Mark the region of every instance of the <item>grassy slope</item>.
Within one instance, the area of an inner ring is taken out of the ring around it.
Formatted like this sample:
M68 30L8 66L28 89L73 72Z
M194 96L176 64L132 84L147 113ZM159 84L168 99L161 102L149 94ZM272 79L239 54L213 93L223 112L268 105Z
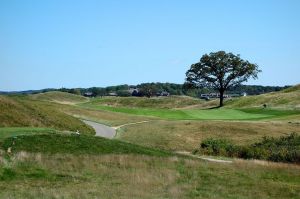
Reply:
M112 140L100 137L80 135L80 136L73 134L49 133L45 134L26 135L19 135L15 137L10 137L3 140L2 147L6 151L10 146L13 153L14 152L24 151L31 152L37 152L51 154L61 153L76 154L133 154L154 155L163 157L168 155L169 153L162 151L148 148L124 142L116 140Z
M168 97L154 97L150 98L140 97L110 97L96 98L92 100L91 100L90 104L97 105L101 105L117 107L142 108L148 108L167 109L182 108L190 106L197 105L205 103L205 102L206 101L195 98L184 96L172 96Z
M300 107L300 84L295 86L278 92L274 92L255 96L248 96L226 101L226 106L229 107L235 108L254 107L262 107L263 104L267 104L268 107L277 108L295 108L299 109Z
M79 106L91 109L109 111L134 115L156 117L164 119L192 120L196 119L207 120L237 120L254 119L269 118L273 119L277 117L286 117L290 115L300 115L298 111L280 110L282 111L274 111L269 108L265 110L256 107L262 107L262 104L266 104L272 108L297 108L300 104L300 90L299 85L279 92L275 92L263 95L245 97L227 100L226 104L226 108L209 110L199 109L200 108L211 106L213 102L206 102L195 98L175 96L176 97L141 98L131 97L113 97L97 98L85 103L81 103Z
M89 134L94 133L94 130L79 120L62 112L54 107L51 103L47 102L43 102L29 99L25 97L12 97L0 96L0 127L43 127L54 128L60 130L67 130L74 131L79 130L80 132Z
M12 137L23 135L30 135L50 133L55 133L56 131L56 130L48 128L42 128L24 127L4 127L0 128L0 142L7 138Z
M14 155L7 164L0 155L0 198L113 198L181 198L245 198L278 198L282 199L287 198L299 198L300 180L300 168L292 165L274 164L257 165L250 162L236 162L232 164L220 164L205 162L198 160L186 159L175 157L167 157L163 158L154 156L126 155L76 155L62 154L52 155L28 153L23 152Z
M64 112L70 115L80 118L98 122L110 126L117 126L128 123L156 119L153 117L149 117L123 113L100 110L93 109L79 106L66 105L62 105L56 104L55 106Z
M236 162L230 165L203 162L198 160L185 159L181 157L156 157L164 155L160 151L121 142L86 136L74 136L66 135L48 134L44 135L18 136L13 147L13 152L22 151L31 151L32 153L22 152L16 153L6 160L0 150L0 198L93 198L97 197L106 198L237 198L299 198L300 182L300 167L289 165L275 164L261 166L246 162ZM127 135L126 129L133 128L135 131L136 143L150 146L175 150L185 148L194 143L199 144L201 139L212 134L217 137L228 136L239 142L247 142L256 138L260 138L262 133L271 133L275 135L300 128L298 124L263 122L219 122L207 121L203 122L191 121L152 121L154 122L125 127L122 135ZM126 114L102 111L90 110L81 114L102 120L102 116L109 121L113 121L120 116L126 118ZM46 103L16 100L16 103L23 103L28 106L59 107L61 106ZM5 138L4 145L5 149L11 146L13 138ZM66 106L72 112L81 113L81 108ZM212 115L219 115L218 111ZM95 155L109 153L109 155ZM128 117L140 117L132 115ZM251 115L256 113L246 113Z
M225 108L217 109L190 109L174 110L170 109L142 108L115 107L109 106L98 105L90 103L84 103L79 106L97 110L103 110L122 113L152 117L156 117L164 119L189 120L241 120L258 119L279 117L283 116L299 114L300 111L290 111L286 110L278 111L276 115L273 115L273 112L268 109L267 110L259 109L255 109L255 112L249 110L251 109L243 110L244 109L237 110Z
M64 104L72 104L86 102L89 100L87 98L79 95L76 95L64 92L55 91L51 91L51 92L42 93L38 94L30 95L31 99L38 100L47 101L51 101Z
M233 141L233 143L240 144L249 144L260 140L264 136L271 136L278 137L293 132L300 133L300 123L274 122L269 121L265 122L261 122L245 121L241 122L237 121L234 122L224 121L150 121L152 122L123 127L118 131L117 138L118 139L133 143L139 144L145 146L175 151L188 151L190 152L199 146L199 145L204 139L212 137L215 138L225 138Z
M264 166L257 165L250 162L239 161L229 165L212 163L180 157L173 156L169 153L113 140L88 136L61 135L52 133L39 135L19 135L15 138L6 138L2 146L5 150L12 146L13 155L7 156L0 149L0 198L110 198L254 198L299 198L300 180L300 167L281 164L264 164ZM1 129L12 133L14 129Z

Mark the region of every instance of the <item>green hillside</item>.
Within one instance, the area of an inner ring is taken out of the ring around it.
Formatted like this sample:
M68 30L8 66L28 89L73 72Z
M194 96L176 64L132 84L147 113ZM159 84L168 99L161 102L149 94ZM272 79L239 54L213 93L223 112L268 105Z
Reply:
M78 130L83 133L87 133L89 134L94 133L94 130L90 127L86 125L81 121L77 119L62 112L53 106L52 103L33 100L31 100L25 97L12 97L0 96L0 127L43 127L54 128L60 130L67 130L74 131Z
M22 135L31 135L42 134L55 133L56 131L55 129L47 128L29 127L0 127L0 143L7 138L12 137L14 137Z
M273 92L265 94L254 96L250 96L242 97L235 99L229 100L226 102L226 106L229 107L239 108L250 107L262 107L263 104L265 104L269 107L274 108L294 108L299 109L300 107L300 84L283 90L278 92Z
M182 108L205 103L205 102L206 101L195 98L184 96L172 96L168 97L154 97L150 98L140 97L106 97L93 99L89 104L96 105L100 105L117 107L140 108L160 108L165 109Z
M88 101L88 99L87 98L82 96L69 93L65 92L53 91L50 92L42 93L31 95L30 96L31 99L46 101L50 101L65 104L74 104Z
M100 137L81 135L79 136L60 133L46 133L42 134L36 134L20 135L16 137L11 137L4 139L2 146L3 150L7 150L10 146L13 153L22 151L33 152L38 152L50 154L62 153L73 154L138 154L160 156L166 156L171 155L171 153L132 144L116 140L112 140Z

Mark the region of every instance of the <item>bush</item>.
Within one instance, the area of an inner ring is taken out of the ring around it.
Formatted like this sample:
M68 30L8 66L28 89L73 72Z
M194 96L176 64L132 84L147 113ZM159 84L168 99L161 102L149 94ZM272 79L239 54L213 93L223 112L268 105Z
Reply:
M123 97L127 97L131 96L131 93L129 91L125 90L119 90L121 91L117 91L117 96Z
M238 146L237 146L233 144L228 140L224 139L216 139L210 138L205 140L201 143L200 150L198 150L205 154L212 155L222 155L232 157L236 154L238 150Z
M210 138L203 141L198 149L194 150L194 153L200 153L208 155L218 155L231 157L235 157L247 159L261 159L278 162L289 162L300 163L300 136L293 132L292 134L278 138L267 137L263 137L262 141L246 146L240 146L232 144L229 140L219 139Z

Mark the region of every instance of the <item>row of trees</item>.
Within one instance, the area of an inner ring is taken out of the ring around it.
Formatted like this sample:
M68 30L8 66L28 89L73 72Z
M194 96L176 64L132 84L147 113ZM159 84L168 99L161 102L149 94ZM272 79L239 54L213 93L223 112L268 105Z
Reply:
M117 94L119 96L131 96L131 93L127 92L131 89L137 89L138 91L139 92L135 95L138 96L155 96L157 93L165 91L171 94L172 95L183 95L187 93L183 90L183 85L181 84L167 83L141 83L143 84L133 85L126 85L128 84L123 85L111 86L103 88L103 87L80 88L71 88L73 89L64 88L58 89L59 91L72 93L73 94L84 95L84 93L90 92L94 94L96 96L105 96L110 94L113 93Z
M164 91L168 92L171 95L186 95L194 97L198 97L202 94L210 93L215 92L219 92L215 89L206 87L193 88L189 88L187 84L163 83L144 83L137 85L125 85L111 86L103 88L103 87L79 88L74 88L70 89L64 88L58 89L59 91L73 93L71 94L83 95L87 92L92 92L96 96L105 96L110 94L108 93L115 93L119 96L131 96L131 93L128 92L130 88L138 88L139 92L136 96L154 96L158 93ZM228 89L225 93L232 94L239 94L245 92L249 95L256 95L270 92L279 91L283 89L290 87L288 86L281 87L279 86L271 86L249 85L238 85ZM43 92L48 91L47 89Z

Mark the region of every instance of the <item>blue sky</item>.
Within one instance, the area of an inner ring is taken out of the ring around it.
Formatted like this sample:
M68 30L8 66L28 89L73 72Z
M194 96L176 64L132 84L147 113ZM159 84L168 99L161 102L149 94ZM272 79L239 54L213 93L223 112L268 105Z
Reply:
M73 0L0 0L0 90L22 90L48 88L105 86L121 84L136 84L144 82L166 82L183 83L186 70L194 63L198 61L203 54L220 50L240 54L242 58L258 64L263 71L255 81L251 80L246 84L277 85L288 85L300 83L300 1L282 0L254 0L250 1L230 0L119 0L83 0L79 1Z

